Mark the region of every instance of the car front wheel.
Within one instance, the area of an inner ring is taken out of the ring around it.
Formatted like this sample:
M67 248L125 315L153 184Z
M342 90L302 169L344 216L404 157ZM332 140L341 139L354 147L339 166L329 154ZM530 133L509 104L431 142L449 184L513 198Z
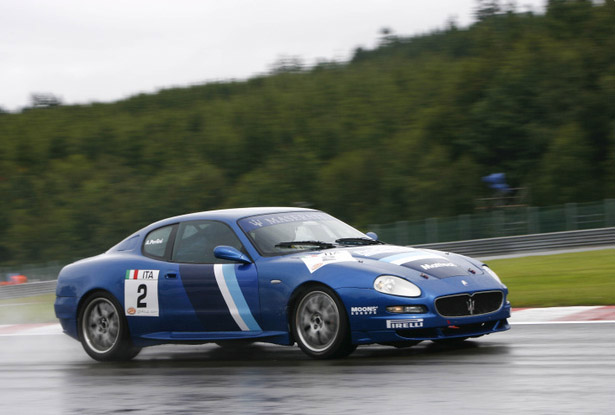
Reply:
M83 348L93 359L101 361L116 361L129 360L138 354L141 349L134 346L130 339L126 320L117 301L109 294L105 292L98 292L86 299L79 316L79 335Z
M300 296L293 310L292 319L292 327L294 339L305 353L311 357L321 359L341 357L347 356L357 347L351 344L348 320L343 304L332 290L324 286L310 288Z

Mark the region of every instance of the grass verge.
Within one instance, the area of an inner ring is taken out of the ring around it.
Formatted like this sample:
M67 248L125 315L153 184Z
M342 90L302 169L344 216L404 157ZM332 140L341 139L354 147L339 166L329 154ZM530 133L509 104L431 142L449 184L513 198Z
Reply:
M514 307L540 307L590 305L615 305L615 249L601 250L541 256L536 256L494 260L488 261L489 265L509 288L509 299Z
M0 324L14 324L37 323L58 322L55 316L53 305L55 298L54 292L49 294L20 298L0 300Z

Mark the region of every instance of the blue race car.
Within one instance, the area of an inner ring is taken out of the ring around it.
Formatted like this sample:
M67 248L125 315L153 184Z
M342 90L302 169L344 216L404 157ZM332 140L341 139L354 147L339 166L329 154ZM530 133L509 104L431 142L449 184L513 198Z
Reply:
M453 342L509 329L510 304L507 300L508 291L496 274L483 263L461 255L385 244L372 233L365 234L321 211L295 208L247 208L201 212L165 219L139 230L103 254L66 265L59 274L54 309L65 333L81 342L86 352L95 360L129 360L146 346L168 343L217 343L221 345L255 341L292 345L296 342L305 353L314 358L343 357L353 352L358 345L376 343L400 347L410 346L425 340Z

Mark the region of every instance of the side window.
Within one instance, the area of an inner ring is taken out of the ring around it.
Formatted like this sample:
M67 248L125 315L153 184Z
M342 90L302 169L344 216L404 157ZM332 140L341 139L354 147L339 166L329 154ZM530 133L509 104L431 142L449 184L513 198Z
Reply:
M225 245L232 246L243 252L245 252L241 243L232 229L222 222L212 221L192 221L181 223L178 230L178 234L174 248L172 260L176 262L191 263L227 263L227 261L215 258L214 253L214 248L219 245Z
M169 246L169 241L171 240L173 228L177 225L170 225L154 230L147 235L143 244L143 253L147 256L158 258L163 258L167 256L166 253Z

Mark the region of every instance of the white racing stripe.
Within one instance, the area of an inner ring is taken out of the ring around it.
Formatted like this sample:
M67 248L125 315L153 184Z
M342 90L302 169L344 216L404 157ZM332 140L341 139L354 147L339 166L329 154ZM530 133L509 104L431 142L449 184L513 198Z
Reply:
M254 320L238 286L234 289L237 300L241 302L241 309L238 305L226 281L224 273L224 264L214 264L214 274L219 288L231 315L236 323L242 331L256 330L260 329ZM236 284L236 280L232 281ZM244 320L248 318L248 322ZM254 327L250 327L251 324Z
M437 259L441 260L446 258L442 256L432 253L418 251L414 252L407 252L393 255L379 259L380 261L387 262L392 264L399 265L409 262L411 262L428 259Z

